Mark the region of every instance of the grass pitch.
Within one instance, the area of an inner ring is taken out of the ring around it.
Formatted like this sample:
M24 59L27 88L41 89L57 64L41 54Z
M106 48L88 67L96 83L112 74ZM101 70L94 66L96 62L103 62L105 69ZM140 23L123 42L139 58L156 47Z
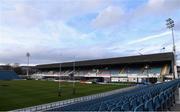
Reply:
M17 81L0 81L0 111L5 110L10 110L22 108L26 107L33 106L46 103L68 99L77 97L89 95L112 90L122 88L127 87L127 85L112 85L108 84L104 85L96 84L84 84L76 83L75 86L76 90L76 94L75 95L71 94L73 93L72 83L64 83L66 82L61 83L61 88L62 92L61 97L58 97L58 83L56 82L48 81L44 81L24 80L19 80Z

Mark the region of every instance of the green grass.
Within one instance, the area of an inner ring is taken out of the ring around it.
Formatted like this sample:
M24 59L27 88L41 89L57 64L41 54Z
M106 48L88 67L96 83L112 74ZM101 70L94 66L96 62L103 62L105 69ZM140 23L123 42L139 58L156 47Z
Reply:
M57 82L47 81L43 81L25 80L21 80L17 81L0 81L0 111L5 110L10 110L22 108L51 102L58 101L62 100L67 99L94 94L98 93L112 90L120 88L127 87L127 85L110 85L88 84L84 84L76 83L75 85L76 89L76 93L74 96L72 93L72 83L61 83L62 92L62 96L60 97L58 97L58 84Z

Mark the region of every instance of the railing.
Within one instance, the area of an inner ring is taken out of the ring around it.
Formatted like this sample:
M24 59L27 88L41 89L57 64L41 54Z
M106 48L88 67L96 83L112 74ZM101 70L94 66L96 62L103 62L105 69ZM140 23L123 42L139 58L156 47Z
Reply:
M115 90L108 92L101 93L87 96L75 98L67 100L59 101L46 104L39 105L25 108L14 110L11 111L44 111L49 110L55 108L61 107L72 104L79 102L82 102L92 100L94 99L103 97L111 95L118 93L124 92L129 90L134 89L137 87L135 86L131 86L133 87L124 88Z

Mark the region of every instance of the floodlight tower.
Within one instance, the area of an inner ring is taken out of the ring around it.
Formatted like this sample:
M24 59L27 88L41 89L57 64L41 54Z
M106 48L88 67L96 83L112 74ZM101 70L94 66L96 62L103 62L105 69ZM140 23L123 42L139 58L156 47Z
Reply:
M168 23L166 23L168 30L169 28L172 32L172 36L173 46L174 60L173 64L174 62L173 67L174 65L173 69L174 67L173 72L174 78L177 79L178 77L177 72L176 59L176 49L174 35L174 21L170 18L169 18L165 21Z
M28 52L26 53L27 59L27 78L29 75L29 63L30 53Z

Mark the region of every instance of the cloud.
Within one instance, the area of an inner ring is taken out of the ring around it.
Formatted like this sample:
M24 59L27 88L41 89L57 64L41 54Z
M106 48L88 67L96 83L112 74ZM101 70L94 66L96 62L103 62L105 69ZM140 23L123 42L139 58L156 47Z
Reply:
M17 28L17 26L30 27L35 26L47 20L59 21L59 20L63 21L67 21L71 18L89 13L94 13L101 9L101 7L102 7L108 3L109 2L102 2L105 0L72 0L74 1L66 0L51 0L27 1L20 1L16 0L12 2L11 0L7 0L5 1L0 1L1 3L5 5L0 5L6 7L1 9L0 11L0 15L2 15L1 20L1 22L2 24L6 24L14 26L14 24Z
M49 8L47 13L46 14L48 15L46 15L48 19L52 19L57 20L62 19L60 20L65 20L65 21L76 16L80 16L88 13L93 13L98 11L102 7L108 3L103 1L105 0L72 0L74 1L70 0L59 0L61 1L57 0L52 1L50 0L46 0L49 2L44 2L42 3L44 4L40 4L43 2L38 2L40 3L34 2L37 3L38 8L40 5L42 9L42 10L46 11L46 6L48 6L48 8Z
M172 12L174 10L180 10L179 3L180 5L180 1L178 0L149 0L146 6L145 5L145 10L148 11L150 11L154 13L163 13Z
M60 62L64 62L73 61L74 59L74 55L76 58L76 60L82 60L93 59L110 57L112 56L111 53L104 48L96 46L92 47L84 46L86 47L73 49L71 48L53 48L49 47L45 48L44 47L40 48L38 45L35 50L35 48L30 50L31 57L30 58L30 63L33 64L49 63ZM27 61L26 55L25 55L27 51L25 49L19 48L18 51L11 50L8 52L3 52L3 54L4 55L0 56L0 62L3 63L16 63L25 64ZM78 49L80 50L77 50Z
M155 35L144 37L142 36L155 33L148 30L162 27L160 19L164 19L166 14L171 14L178 11L179 9L177 5L178 1L173 0L172 3L165 1L150 1L143 4L139 2L137 7L133 7L130 1L130 5L133 10L128 10L128 7L121 7L122 5L110 3L112 1L98 0L37 0L25 0L21 1L17 0L5 0L1 0L0 7L1 7L0 14L1 18L0 19L0 63L14 63L12 62L26 63L26 52L31 52L31 63L35 64L42 63L49 63L63 61L72 61L73 56L77 56L77 60L90 59L113 57L137 54L137 49L143 48L142 53L159 52L159 50L165 42L171 39L163 40L159 37L167 36L166 32ZM160 13L164 11L168 9L170 13ZM167 45L167 50L171 50L171 45ZM175 24L175 28L179 29L178 24ZM174 14L178 21L178 14ZM104 31L98 30L99 29L108 29ZM71 24L71 19L75 24ZM63 54L62 58L58 55ZM179 34L177 31L174 35ZM158 14L158 17L153 16Z
M3 24L13 26L20 26L22 25L27 27L36 25L37 24L41 21L44 15L43 14L40 10L36 9L29 5L25 4L17 4L12 8L13 9L7 10L0 11L0 15L2 15L1 18L1 24Z
M159 38L165 36L169 35L171 32L164 32L164 33L153 35L145 37L139 39L134 41L130 41L128 44L134 44L139 43L153 39Z
M174 27L175 31L180 31L180 21L177 21L177 24L176 22L175 20L175 29Z
M163 33L162 33L154 35L147 36L137 39L139 38L134 38L137 40L129 40L125 43L123 44L119 43L113 44L113 46L108 49L116 51L117 50L118 51L124 49L128 49L133 46L134 50L136 46L137 47L141 47L139 46L146 47L146 44L150 45L148 44L153 44L157 42L159 43L159 41L154 41L161 38L159 37L163 37L163 38L170 34L170 32L165 32ZM164 44L162 43L158 45Z
M124 13L122 9L120 7L114 6L109 6L100 12L99 13L97 17L92 21L92 26L96 28L111 27L109 26L115 25L120 22L123 17Z
M114 53L118 53L116 54L123 56L135 55L139 55L139 53L144 54L149 54L163 52L172 52L172 41L170 32L166 32L162 33L145 37L138 39L134 41L133 40L128 43L130 44L122 43L120 41L108 48L108 50L110 50ZM179 34L177 32L176 38L177 38L175 42L176 42L176 49L178 56L177 60L179 61L180 57L179 52L180 54L180 40L178 38ZM161 50L164 46L165 48L165 50Z
M149 0L145 3L139 4L140 5L136 7L132 10L129 10L121 7L121 4L120 6L111 4L104 9L100 11L99 12L95 19L92 20L92 23L91 23L94 28L109 29L112 27L114 28L114 26L119 28L128 26L132 28L133 25L139 25L140 21L144 22L144 24L147 24L148 21L150 25L155 23L152 21L159 21L160 18L156 18L158 15L158 17L162 17L164 19L165 19L170 16L171 17L172 17L178 13L180 13L180 8L179 3L180 5L180 0ZM149 17L148 18L148 19L145 18ZM178 21L178 18L177 19Z
M31 63L35 64L38 63L42 63L53 62L57 60L60 53L65 54L64 56L69 56L78 55L80 60L81 59L87 58L89 57L93 57L102 56L101 53L105 53L105 51L98 47L94 48L93 46L92 48L86 47L94 44L93 39L94 34L92 32L90 33L84 33L80 32L72 27L69 26L61 21L54 23L51 21L47 21L43 23L43 26L39 26L35 28L23 29L12 29L8 27L0 27L0 45L1 43L0 52L0 62L3 63L14 63L12 62L24 63L26 62L26 58L25 56L26 52L30 52L32 54ZM64 61L68 59L69 60L73 58L71 57L69 58L65 58L63 59ZM87 54L87 50L88 48L88 52ZM95 51L99 51L99 53L97 52Z
M132 11L132 17L136 18L140 18L144 17L142 18L149 16L147 17L153 18L151 17L156 18L157 16L162 17L166 17L166 18L170 16L170 17L172 16L173 18L174 14L180 13L180 8L179 3L180 5L180 0L148 0L148 2L147 3L140 6L136 9L137 10Z

